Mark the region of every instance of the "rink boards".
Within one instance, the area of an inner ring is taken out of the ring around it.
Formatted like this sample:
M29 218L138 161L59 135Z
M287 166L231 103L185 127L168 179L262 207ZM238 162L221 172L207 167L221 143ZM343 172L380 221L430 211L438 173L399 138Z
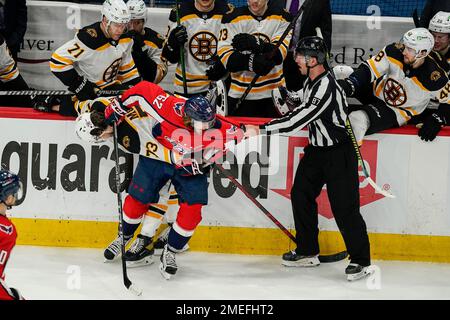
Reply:
M85 247L103 247L113 239L117 231L117 198L115 193L113 152L112 144L88 145L79 140L74 133L72 119L26 110L0 107L0 124L2 131L0 142L1 164L20 174L24 184L24 195L20 200L21 204L10 212L19 232L18 244ZM387 131L368 138L362 149L364 159L376 183L396 195L397 199L388 199L377 193L360 177L361 210L370 234L373 259L387 259L450 262L450 187L450 130L446 128L434 142L426 143L418 139L415 127ZM279 254L292 248L293 244L259 209L226 179L213 170L210 175L209 204L203 211L203 219L191 242L191 249L202 251L251 254ZM277 137L252 139L235 147L224 165L286 228L293 229L293 223L289 195L297 165L307 141L307 131L302 131L293 137ZM343 249L343 242L334 222L324 187L319 199L319 205L322 254ZM123 171L121 178L125 189L137 159L121 151L119 159ZM175 213L177 208L172 205L171 214Z

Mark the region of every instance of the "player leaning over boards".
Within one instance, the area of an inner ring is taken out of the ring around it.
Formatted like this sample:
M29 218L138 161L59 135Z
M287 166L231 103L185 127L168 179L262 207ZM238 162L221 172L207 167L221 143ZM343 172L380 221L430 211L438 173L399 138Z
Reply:
M18 195L21 189L20 181L17 175L6 170L0 170L0 300L24 300L18 290L14 288L8 287L5 281L5 274L4 272L12 250L16 244L17 232L15 226L6 216L6 210L15 205L19 198Z
M38 108L42 111L58 111L62 114L76 116L77 112L73 102L93 99L97 97L96 91L100 89L119 90L125 89L140 81L140 76L133 60L131 52L133 41L129 34L125 33L131 17L127 7L123 0L107 0L103 3L101 21L85 27L76 34L74 38L55 50L50 61L50 68L52 72L75 96L66 96L58 98L54 96L46 98Z
M242 131L226 119L215 115L215 108L203 96L199 95L186 99L167 94L160 86L144 81L125 92L120 99L112 98L104 112L99 110L82 114L77 121L77 134L84 140L91 142L99 142L111 136L112 128L109 124L116 120L118 125L118 141L128 152L140 154L139 161L130 184L123 208L124 216L123 231L124 237L130 239L136 230L150 203L158 203L160 190L170 180L179 196L180 206L177 217L168 235L168 241L161 256L160 271L167 280L178 271L175 256L189 241L201 219L201 207L207 204L208 198L207 190L208 184L204 159L214 161L214 155L221 155L227 141L241 141Z
M129 31L133 40L132 56L139 73L143 80L152 82L157 84L164 78L168 71L167 62L161 60L161 53L165 38L149 27L145 27L147 20L147 8L143 0L128 0L127 6L131 16L131 19L128 25Z
M188 97L192 95L200 94L205 95L209 88L211 81L216 81L226 76L226 71L217 56L218 44L220 33L222 16L233 7L223 0L185 0L180 2L179 8L174 8L171 12L169 18L169 28L167 36L167 40L163 48L162 56L171 63L177 63L174 80L175 93ZM183 73L183 63L185 67L185 79L187 92L184 92Z
M346 128L347 110L348 106L345 95L329 69L326 59L328 52L324 40L318 37L305 37L296 45L295 59L303 75L307 76L303 89L303 102L282 118L273 120L258 127L247 125L245 135L248 137L259 134L292 134L307 126L309 133L309 144L304 150L304 154L297 169L291 193L291 197L296 233L296 250L283 254L282 265L293 267L310 267L319 265L318 216L317 198L320 194L324 185L327 184L327 191L334 217L341 233L351 260L345 271L348 280L356 280L367 275L370 264L370 245L364 220L360 213L359 177L358 172L358 159Z
M414 116L423 112L431 100L435 98L443 105L439 108L441 113L426 121L418 133L421 139L427 141L433 140L444 125L450 122L449 93L450 86L446 73L429 55L434 45L433 35L426 28L416 28L406 32L399 43L389 44L375 56L364 62L347 78L338 81L348 97L356 97L362 104L352 108L349 116L358 143L362 143L363 137L367 134L372 134L390 128L403 126Z

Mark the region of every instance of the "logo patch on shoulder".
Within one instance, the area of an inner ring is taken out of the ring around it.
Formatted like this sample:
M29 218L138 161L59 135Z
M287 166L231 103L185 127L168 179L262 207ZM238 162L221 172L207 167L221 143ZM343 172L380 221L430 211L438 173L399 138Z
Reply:
M95 29L91 28L87 29L86 31L91 37L95 38L97 37L97 33Z
M13 228L10 224L10 226L5 226L7 225L0 224L0 231L8 235L11 235L13 232Z
M441 78L441 73L438 71L433 71L431 74L430 79L434 81L436 81Z

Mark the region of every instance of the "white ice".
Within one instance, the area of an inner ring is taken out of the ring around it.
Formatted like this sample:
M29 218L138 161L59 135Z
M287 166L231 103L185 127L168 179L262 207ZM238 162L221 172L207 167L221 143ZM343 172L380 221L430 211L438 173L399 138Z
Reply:
M348 282L343 274L348 261L321 265L315 268L288 268L281 266L279 256L251 256L194 252L188 252L177 255L178 273L171 280L164 280L158 270L159 260L155 259L155 264L139 268L128 269L129 277L134 284L143 289L142 297L136 297L126 290L123 284L120 260L115 263L104 263L101 249L86 249L16 246L13 252L6 271L6 279L8 284L19 289L26 299L62 300L71 299L191 299L195 300L216 299L254 299L258 300L275 299L285 300L302 299L450 299L450 264L385 261L372 261L379 269L373 276L354 282Z

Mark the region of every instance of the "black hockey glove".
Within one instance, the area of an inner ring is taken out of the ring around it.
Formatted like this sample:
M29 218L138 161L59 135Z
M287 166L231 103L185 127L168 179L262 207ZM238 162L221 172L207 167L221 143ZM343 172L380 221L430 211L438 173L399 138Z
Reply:
M259 76L264 76L270 73L270 72L276 64L271 60L267 59L265 55L263 54L259 54L257 55L251 55L250 59L249 60L249 70L254 72Z
M219 56L214 56L210 61L208 64L210 65L206 71L206 75L210 81L218 81L225 77L227 73L226 69L218 57Z
M433 141L443 126L445 126L445 121L443 117L438 113L440 112L435 112L425 119L423 126L419 129L418 134L420 138L424 141Z
M60 97L56 96L46 96L39 95L35 96L31 96L31 100L33 109L34 109L41 112L53 112L52 107L58 105L60 105L61 102Z
M283 57L279 49L275 44L263 41L261 45L260 44L260 49L261 53L265 54L267 58L272 60L275 64L276 65L281 65L283 61Z
M70 91L74 92L77 97L79 101L92 100L98 97L95 91L96 87L95 84L94 84L85 78L80 77L78 83L73 85L68 88Z
M240 33L236 35L235 35L233 39L232 40L232 45L234 49L235 50L240 52L249 51L253 53L257 53L259 50L260 43L259 42L259 38L258 38L253 35L245 33Z
M181 26L178 26L172 30L169 36L168 41L169 50L173 51L177 50L181 47L187 42L188 38L187 30L184 26L180 25Z
M346 79L341 79L337 80L338 85L343 89L347 97L351 97L355 94L356 88L354 82L349 78L344 78Z

